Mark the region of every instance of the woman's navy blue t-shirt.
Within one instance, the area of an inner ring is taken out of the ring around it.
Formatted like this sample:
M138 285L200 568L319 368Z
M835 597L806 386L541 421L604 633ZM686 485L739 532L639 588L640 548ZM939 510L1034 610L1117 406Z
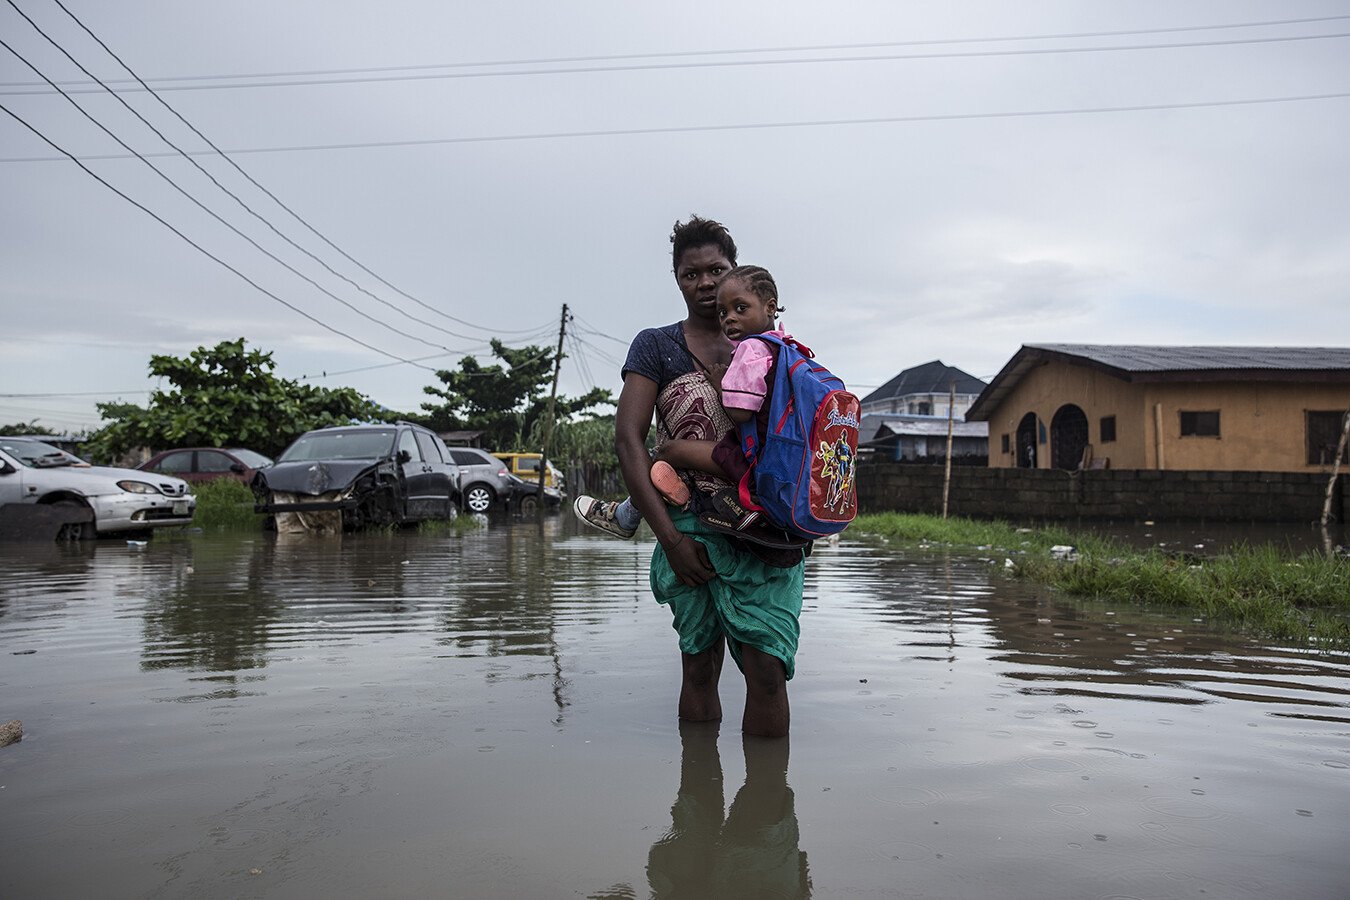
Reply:
M622 371L623 378L631 372L647 378L656 383L658 391L675 379L694 371L694 360L685 342L682 322L661 327L644 329L632 341Z

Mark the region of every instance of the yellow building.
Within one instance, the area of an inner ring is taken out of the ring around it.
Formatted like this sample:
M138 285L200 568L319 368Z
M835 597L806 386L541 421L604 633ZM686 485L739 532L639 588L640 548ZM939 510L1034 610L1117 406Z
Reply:
M1341 433L1343 417L1350 406L1350 348L1081 345L1077 344L1025 344L971 405L966 420L989 422L990 467L1155 469L1229 471L1312 472L1330 468Z

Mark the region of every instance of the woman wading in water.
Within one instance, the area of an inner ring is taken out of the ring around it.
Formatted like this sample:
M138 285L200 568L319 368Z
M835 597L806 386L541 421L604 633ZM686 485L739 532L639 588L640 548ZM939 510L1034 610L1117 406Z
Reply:
M749 735L780 737L788 734L790 718L786 682L792 677L802 603L803 567L800 551L784 565L782 552L762 554L754 546L703 526L692 513L667 506L651 482L646 439L655 414L658 446L671 438L716 441L733 427L721 404L715 381L730 362L735 345L722 332L717 309L717 284L736 265L736 246L726 228L714 221L695 216L676 225L671 236L674 274L686 306L686 318L674 324L640 331L627 353L616 421L616 449L630 498L623 506L579 497L575 508L584 521L610 532L631 537L640 519L646 519L659 542L651 561L651 586L657 601L671 608L682 654L682 681L678 712L685 721L714 721L722 718L718 684L727 647L746 680L747 695L742 730ZM725 481L707 473L690 473L695 489L707 493L732 487Z

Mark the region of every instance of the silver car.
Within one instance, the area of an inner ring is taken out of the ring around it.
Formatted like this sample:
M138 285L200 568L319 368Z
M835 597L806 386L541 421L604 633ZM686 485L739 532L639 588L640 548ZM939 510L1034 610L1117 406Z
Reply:
M461 490L463 507L469 512L485 513L498 501L505 503L512 497L515 482L506 466L501 460L484 450L468 447L448 447L449 453L461 472Z
M141 531L162 526L190 524L197 502L183 479L125 468L91 466L77 457L41 440L27 437L0 437L0 505L12 503L82 506L93 510L93 528L98 533ZM78 526L67 526L66 537L80 537Z

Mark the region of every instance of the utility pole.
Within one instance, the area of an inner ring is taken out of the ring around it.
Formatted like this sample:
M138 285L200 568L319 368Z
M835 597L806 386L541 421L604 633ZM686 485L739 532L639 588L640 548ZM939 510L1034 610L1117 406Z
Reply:
M953 379L949 386L948 428L947 435L945 469L944 476L942 517L945 521L948 517L948 507L952 465L953 438L954 424L955 384Z
M568 306L564 303L562 307L558 342L551 391L545 419L538 479L538 513L542 517L544 506L544 488L548 462L548 451L553 429L556 399L563 349L565 330L568 319Z
M1330 538L1327 528L1329 520L1334 490L1339 475L1341 458L1345 454L1347 443L1350 438L1350 409L1344 417L1342 430L1335 453L1330 477L1328 483L1320 523L1328 556L1332 555Z

